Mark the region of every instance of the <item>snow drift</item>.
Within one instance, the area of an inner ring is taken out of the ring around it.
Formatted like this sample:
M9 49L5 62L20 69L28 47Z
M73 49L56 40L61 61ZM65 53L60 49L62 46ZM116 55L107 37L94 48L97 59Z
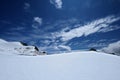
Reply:
M113 55L99 53L97 52L88 51L86 52L75 52L60 54L51 55L41 56L12 56L0 55L0 80L120 80L119 73L120 75L120 57Z

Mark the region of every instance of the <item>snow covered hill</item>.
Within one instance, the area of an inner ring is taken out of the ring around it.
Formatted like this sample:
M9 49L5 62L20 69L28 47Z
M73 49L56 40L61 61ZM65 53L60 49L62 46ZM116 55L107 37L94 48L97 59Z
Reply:
M19 42L8 42L4 40L0 39L0 80L120 80L119 73L120 75L120 57L118 56L107 54L101 53L103 52L85 51L74 51L67 53L56 54L52 55L40 56L17 56L20 55L36 55L40 54L35 48L34 46L25 46Z
M88 51L83 51L81 52L75 52L59 54L50 55L42 56L16 56L0 55L0 80L120 80L120 75L119 77L120 71L120 57L118 56L106 54L96 52Z
M41 55L43 53L40 53L37 49L36 51L35 46L24 46L22 43L18 42L8 42L4 40L0 39L0 55L6 55L4 54L9 55L26 55L31 56L35 55L33 56L37 55Z

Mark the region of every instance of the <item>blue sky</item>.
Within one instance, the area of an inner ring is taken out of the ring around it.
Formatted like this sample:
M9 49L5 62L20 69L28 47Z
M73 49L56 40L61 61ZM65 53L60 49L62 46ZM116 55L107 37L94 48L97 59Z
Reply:
M38 47L42 50L46 50L50 52L58 51L63 50L77 50L88 49L93 47L99 49L105 47L111 43L116 42L120 40L120 5L120 0L16 0L0 0L0 38L10 41L22 41L27 43L31 45L35 45Z

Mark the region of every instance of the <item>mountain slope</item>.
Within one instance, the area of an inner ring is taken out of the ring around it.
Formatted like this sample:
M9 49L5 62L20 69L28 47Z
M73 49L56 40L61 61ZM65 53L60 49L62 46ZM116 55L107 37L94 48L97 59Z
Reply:
M80 52L75 52L60 54L51 55L41 56L12 56L0 55L0 80L120 80L119 73L120 75L120 57L112 55L89 51L84 51Z
M36 51L35 46L24 46L22 43L18 42L8 42L4 40L0 39L0 54L6 55L4 54L9 55L22 55L32 56L35 55L33 56L38 55L43 54L41 53L37 50Z

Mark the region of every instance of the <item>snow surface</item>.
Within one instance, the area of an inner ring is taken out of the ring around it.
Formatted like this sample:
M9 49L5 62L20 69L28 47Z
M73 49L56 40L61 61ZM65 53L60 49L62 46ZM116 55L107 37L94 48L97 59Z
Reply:
M0 54L7 55L24 55L31 56L41 54L43 53L39 53L37 50L36 51L34 46L25 46L23 45L19 42L10 42L0 39Z
M120 71L120 57L118 56L106 54L96 52L88 51L77 51L79 52L74 52L59 54L50 55L40 56L20 56L4 55L0 55L0 80L120 80L120 75L119 77Z
M107 54L101 52L85 51L74 51L67 53L56 54L52 55L38 56L23 56L26 55L32 55L36 54L35 47L33 46L24 46L19 42L8 42L4 40L0 39L0 80L120 80L120 75L119 77L120 71L120 57L118 56ZM19 55L23 54L22 55L22 56Z

